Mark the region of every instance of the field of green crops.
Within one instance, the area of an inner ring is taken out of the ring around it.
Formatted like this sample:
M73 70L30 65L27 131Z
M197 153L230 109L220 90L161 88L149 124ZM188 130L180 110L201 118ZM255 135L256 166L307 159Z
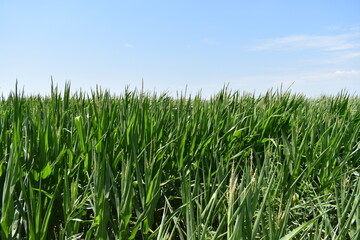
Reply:
M117 96L98 89L89 94L79 92L71 93L69 83L62 92L53 87L50 96L25 96L17 91L0 99L0 229L1 239L31 239L35 240L58 239L242 239L360 239L360 97L341 92L335 96L325 96L312 99L285 91L270 91L260 96L232 92L225 88L209 100L202 99L200 95L171 97L167 95L126 90Z

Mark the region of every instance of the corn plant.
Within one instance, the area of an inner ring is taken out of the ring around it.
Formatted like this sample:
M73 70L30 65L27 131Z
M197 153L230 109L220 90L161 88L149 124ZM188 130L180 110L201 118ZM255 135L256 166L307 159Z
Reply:
M115 95L98 87L90 93L78 91L72 93L68 82L62 92L53 84L50 96L27 96L16 88L10 95L0 99L0 239L197 239L283 239L360 239L360 98L343 91L334 96L322 96L311 99L303 95L281 90L270 90L264 94L257 96L224 88L210 99L203 99L199 94L193 96L183 93L174 98L168 95L127 89L121 94Z

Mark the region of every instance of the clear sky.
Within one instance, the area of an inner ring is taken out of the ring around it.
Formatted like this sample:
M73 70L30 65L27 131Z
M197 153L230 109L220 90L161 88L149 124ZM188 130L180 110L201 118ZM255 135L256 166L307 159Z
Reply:
M192 0L142 1L84 1L76 0L50 1L0 0L0 91L6 96L14 87L17 78L20 88L24 87L26 93L49 93L52 77L61 89L66 81L70 81L73 89L82 89L86 91L99 85L115 94L123 92L127 84L131 88L140 87L143 78L145 89L161 92L166 91L173 95L187 86L189 92L196 92L202 89L203 96L208 96L220 90L227 83L231 89L236 90L261 93L272 87L277 88L282 84L285 88L292 84L293 92L302 92L309 96L316 96L320 94L335 94L343 88L360 95L360 0L323 0L281 1L277 0L231 1Z

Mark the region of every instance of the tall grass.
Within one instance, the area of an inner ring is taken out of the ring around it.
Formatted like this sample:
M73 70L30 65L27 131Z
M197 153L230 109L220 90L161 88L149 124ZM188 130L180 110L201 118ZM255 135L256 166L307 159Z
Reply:
M341 91L337 96L325 96L313 99L285 91L270 91L260 96L232 92L225 88L209 100L204 100L200 96L172 98L165 94L160 95L128 90L118 97L98 88L88 95L82 92L71 93L68 83L62 94L56 87L52 87L51 96L34 96L26 97L17 90L0 101L0 192L2 197L0 205L1 239L216 239L360 239L360 217L360 98Z

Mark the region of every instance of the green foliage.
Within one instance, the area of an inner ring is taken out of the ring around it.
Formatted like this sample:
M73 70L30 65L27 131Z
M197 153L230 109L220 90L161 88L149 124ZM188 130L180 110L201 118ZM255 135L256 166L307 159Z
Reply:
M1 239L235 239L360 239L360 98L343 92L335 96L324 96L314 99L286 92L271 90L260 96L232 92L225 88L208 101L199 96L172 98L165 94L160 95L128 90L118 97L98 88L89 95L82 92L70 93L70 84L66 84L63 94L53 85L50 96L25 96L16 91L0 101L0 228Z

